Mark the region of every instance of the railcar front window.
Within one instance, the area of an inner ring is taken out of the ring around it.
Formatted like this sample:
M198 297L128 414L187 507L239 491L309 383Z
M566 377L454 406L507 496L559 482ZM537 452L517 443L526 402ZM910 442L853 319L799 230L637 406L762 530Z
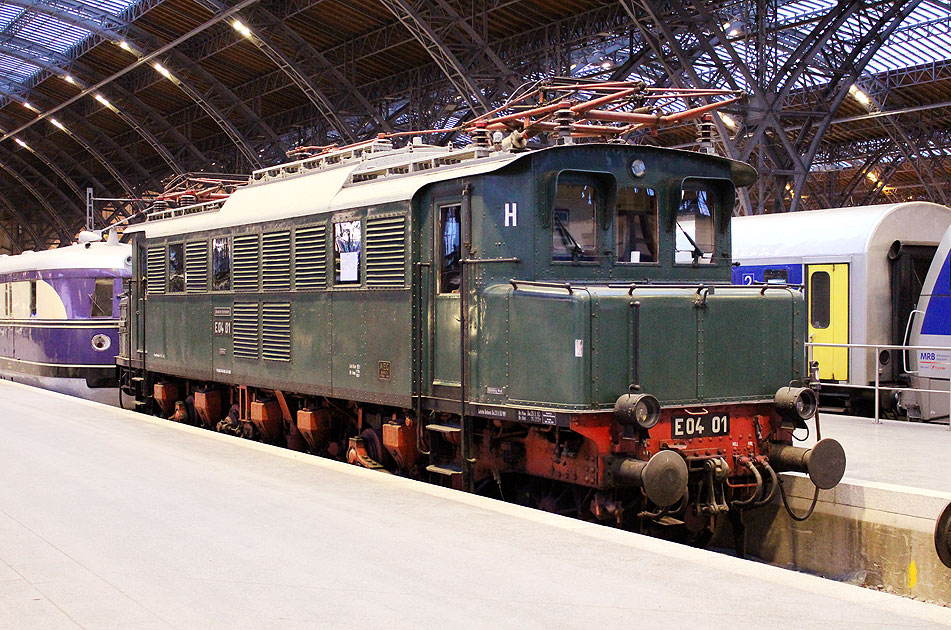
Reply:
M215 291L228 291L231 287L231 264L230 239L227 237L213 239L213 270L212 289Z
M831 303L830 296L831 280L830 275L826 272L814 272L811 278L810 285L810 318L812 327L816 329L824 329L829 327L831 319Z
M170 244L168 248L168 265L169 281L168 292L183 292L185 289L184 264L184 246L181 242L177 244Z
M676 253L675 263L710 264L714 262L715 247L716 219L719 211L716 194L710 187L701 183L686 183L683 188L681 201L677 216Z
M657 261L657 197L654 189L627 187L618 190L616 223L617 241L617 261L621 263L651 263Z
M112 317L113 313L113 292L114 284L112 279L108 278L100 278L96 280L94 291L92 298L91 317L95 318L100 317Z
M559 181L553 209L552 224L552 257L554 261L594 261L596 257L597 212L599 200L595 186L591 184L565 182Z
M440 207L440 234L439 245L441 249L440 254L439 293L454 293L459 291L461 278L461 226L460 219L461 205L456 205Z
M362 239L361 220L334 223L334 242L335 276L337 284L360 284L360 260L362 248Z

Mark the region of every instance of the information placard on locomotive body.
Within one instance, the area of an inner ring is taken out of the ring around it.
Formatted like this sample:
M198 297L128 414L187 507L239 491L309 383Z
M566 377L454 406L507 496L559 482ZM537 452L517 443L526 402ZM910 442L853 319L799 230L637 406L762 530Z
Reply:
M227 307L217 307L214 309L213 330L213 336L231 336L231 329L232 325L231 316L231 309Z
M569 427L571 419L570 414L556 411L539 409L529 409L500 406L477 405L472 408L473 415L485 418L489 418L529 424L551 426Z

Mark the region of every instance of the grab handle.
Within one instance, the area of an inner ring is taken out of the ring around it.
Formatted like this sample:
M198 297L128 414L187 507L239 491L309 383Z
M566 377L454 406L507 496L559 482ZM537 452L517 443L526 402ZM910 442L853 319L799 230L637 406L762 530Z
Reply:
M909 345L909 335L914 317L916 313L924 314L924 311L917 309L913 309L909 315L903 339L902 345L907 346ZM908 368L908 362L907 360L909 351L905 350L902 354L904 372L908 374L917 374L919 371L910 371Z

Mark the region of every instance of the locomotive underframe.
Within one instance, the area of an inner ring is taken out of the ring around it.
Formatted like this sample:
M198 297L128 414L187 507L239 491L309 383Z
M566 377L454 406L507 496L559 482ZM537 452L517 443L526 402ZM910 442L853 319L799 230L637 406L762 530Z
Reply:
M776 478L768 462L771 443L790 443L794 426L781 418L772 401L706 406L702 411L730 416L730 432L720 436L672 437L674 417L699 411L682 407L663 408L659 423L647 431L620 425L612 411L568 414L568 426L517 422L505 419L468 416L465 425L447 403L422 405L421 410L254 387L208 382L149 372L126 364L118 367L122 393L133 398L137 407L168 419L408 477L475 492L581 518L697 542L709 541L717 515L765 504L775 493ZM661 507L651 502L643 488L624 481L617 468L622 461L648 462L655 454L666 451L678 453L688 465L687 493L676 505Z

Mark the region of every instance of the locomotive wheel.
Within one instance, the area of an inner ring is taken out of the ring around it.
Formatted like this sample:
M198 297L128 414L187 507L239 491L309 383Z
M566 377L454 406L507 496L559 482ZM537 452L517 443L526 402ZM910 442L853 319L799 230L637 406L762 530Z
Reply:
M589 520L587 516L588 512L584 508L589 501L588 493L580 486L538 478L531 478L526 484L520 487L516 500L518 504L556 514Z

